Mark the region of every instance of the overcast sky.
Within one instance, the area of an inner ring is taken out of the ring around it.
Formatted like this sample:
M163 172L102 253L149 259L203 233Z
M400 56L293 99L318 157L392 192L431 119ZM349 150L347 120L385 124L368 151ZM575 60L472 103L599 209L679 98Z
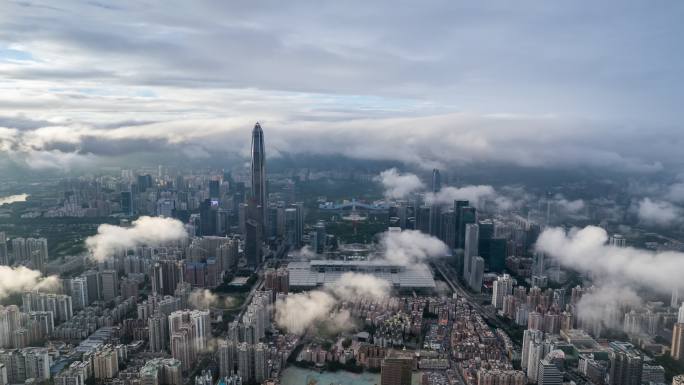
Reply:
M98 159L143 151L178 154L197 160L219 151L246 153L251 126L258 120L263 123L269 156L285 152L339 153L356 158L397 160L425 168L457 163L497 162L536 167L589 167L640 173L663 171L681 172L684 137L682 106L684 91L684 3L677 1L586 1L544 2L396 1L274 1L270 2L128 1L7 1L0 3L0 151L15 163L35 168L66 167L96 163Z

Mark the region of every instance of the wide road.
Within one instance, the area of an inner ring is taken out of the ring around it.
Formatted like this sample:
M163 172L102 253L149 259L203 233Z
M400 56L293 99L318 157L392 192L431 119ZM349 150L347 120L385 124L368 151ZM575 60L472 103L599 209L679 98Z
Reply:
M451 267L442 261L434 261L432 265L452 289L459 295L467 299L471 306L483 316L491 324L506 331L509 327L500 319L491 308L485 307L480 304L477 298L460 284L457 278L452 278L457 276L458 273Z

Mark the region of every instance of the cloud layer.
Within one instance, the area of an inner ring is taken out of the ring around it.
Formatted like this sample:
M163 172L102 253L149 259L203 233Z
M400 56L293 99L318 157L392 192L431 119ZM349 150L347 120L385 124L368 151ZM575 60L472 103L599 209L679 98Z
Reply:
M347 272L340 277L336 284L327 287L322 290L316 290L288 295L285 299L279 299L276 303L276 314L275 319L278 326L291 333L300 334L319 323L323 324L327 330L340 330L352 328L354 324L349 313L346 309L337 309L341 301L355 301L363 298L377 300L387 296L390 291L390 285L387 281L365 274Z
M136 247L142 245L158 245L168 242L181 240L187 238L187 233L182 223L176 219L168 218L143 216L132 222L131 227L125 227L103 224L99 226L97 234L87 238L85 242L94 259L102 261L112 256L115 252Z
M643 285L663 293L670 293L673 288L678 287L684 288L684 282L681 278L681 273L684 269L684 253L668 251L664 252L657 252L629 247L621 248L607 245L608 235L604 229L594 226L588 226L582 229L576 229L566 232L560 228L551 228L544 231L537 240L536 249L544 252L561 262L565 266L608 279L613 282L623 282L629 285Z
M269 155L284 152L338 154L364 159L391 159L427 168L484 161L535 167L595 167L612 171L648 172L683 164L678 152L684 139L679 121L682 79L677 69L684 64L677 37L682 35L681 3L670 2L664 7L621 3L511 4L504 2L468 5L438 2L398 5L386 1L319 4L314 13L310 6L286 2L274 6L169 2L163 7L149 7L133 1L121 1L112 6L96 2L55 4L38 0L5 3L0 14L0 128L0 150L10 161L34 168L91 166L104 159L135 153L185 154L188 158L204 158L227 149L248 148L249 130L255 120L264 121Z
M542 232L536 244L536 249L559 261L561 265L591 276L596 286L578 304L578 315L583 321L594 322L600 321L607 327L619 327L626 309L639 306L642 301L634 288L645 288L668 296L674 288L684 289L684 281L680 278L684 268L684 252L657 252L629 247L616 247L608 244L608 235L604 229L594 226L588 226L582 229L575 228L567 232L560 228L549 228Z

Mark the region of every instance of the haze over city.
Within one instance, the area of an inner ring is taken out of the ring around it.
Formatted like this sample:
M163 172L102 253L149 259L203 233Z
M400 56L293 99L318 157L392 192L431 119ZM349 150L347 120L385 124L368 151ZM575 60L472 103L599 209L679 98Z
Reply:
M523 2L230 2L37 1L0 2L0 384L83 385L414 384L433 385L684 385L684 132L682 128L684 4L675 1Z

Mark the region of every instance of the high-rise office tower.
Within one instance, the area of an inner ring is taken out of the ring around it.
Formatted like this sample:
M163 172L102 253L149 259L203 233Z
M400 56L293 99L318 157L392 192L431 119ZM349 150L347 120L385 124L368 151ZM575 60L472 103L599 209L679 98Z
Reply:
M381 385L411 385L412 367L412 360L409 358L386 358L382 361L381 368Z
M89 305L88 284L87 279L83 277L77 277L71 279L70 286L73 308L75 310L79 310L83 309Z
M479 225L474 223L470 223L466 224L465 233L464 256L464 264L463 275L464 279L468 280L470 276L470 272L473 258L479 256L478 252L479 230Z
M247 264L250 267L255 268L262 262L262 251L261 247L262 231L260 224L256 219L247 219L245 226L245 238L244 253Z
M477 293L480 293L482 287L484 272L484 259L479 256L472 259L471 264L471 268L469 282L470 288Z
M284 209L284 230L283 239L286 244L293 248L298 246L297 235L297 209L292 207Z
M684 360L684 323L675 323L673 327L672 343L671 348L671 357L675 360L681 361Z
M100 299L101 293L100 276L98 271L94 270L88 270L81 274L82 277L86 278L88 287L88 303L91 303Z
M5 232L0 232L0 265L10 265L10 260L8 252L7 240Z
M208 184L209 190L209 197L212 198L219 198L220 196L220 181L218 180L210 180Z
M304 206L303 202L297 202L290 206L296 209L296 223L295 240L296 240L295 247L302 247L302 241L304 233Z
M429 209L429 233L434 236L439 236L440 232L441 210L439 203L433 202ZM435 194L441 189L441 177L440 173L438 169L433 169L431 186L432 188L432 193Z
M118 274L116 270L105 270L101 272L102 297L104 301L110 301L117 297L118 295L119 282L118 281Z
M121 209L124 215L128 216L132 216L134 212L133 207L133 199L132 192L130 191L122 191L120 194L120 203Z
M260 223L263 231L266 223L266 219L265 215L267 207L267 201L265 161L265 154L264 135L260 124L257 122L254 127L252 133L251 160L251 188L252 200L257 207L258 213L257 219Z
M315 226L312 239L312 246L315 252L321 254L325 251L326 241L326 237L327 237L326 233L325 224L323 221L319 221Z
M489 219L485 219L478 222L479 228L479 236L478 247L479 255L483 257L486 261L490 259L490 250L491 246L490 242L494 235L494 225L493 221Z
M671 302L670 306L675 309L679 308L682 303L683 298L681 297L684 297L684 288L677 287L673 287L672 290L671 298Z
M415 229L427 234L431 233L430 232L430 213L431 209L430 206L421 206L416 208L416 213L415 217L416 217Z
M432 176L432 191L433 193L437 193L441 188L441 175L439 169L433 169Z
M505 264L507 255L507 242L505 238L491 238L489 244L489 258L484 260L490 271L495 272L503 272L505 268Z
M463 249L465 244L465 230L466 224L473 223L477 223L476 219L477 219L476 211L475 207L466 206L458 208L460 211L457 217L459 222L458 221L457 242L457 248Z

